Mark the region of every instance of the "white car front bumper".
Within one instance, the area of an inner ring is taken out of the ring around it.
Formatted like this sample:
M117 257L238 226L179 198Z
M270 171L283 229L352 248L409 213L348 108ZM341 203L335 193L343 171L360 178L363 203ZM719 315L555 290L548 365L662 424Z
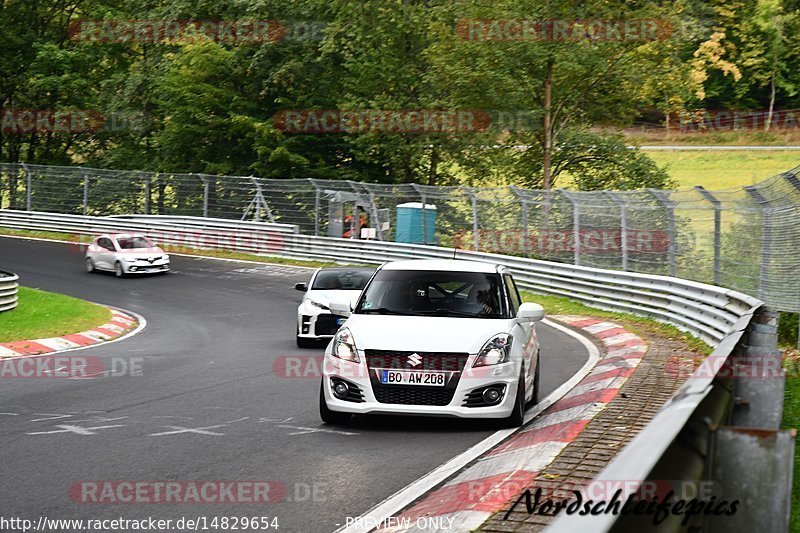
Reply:
M363 351L359 350L360 363L354 363L330 356L330 344L326 351L322 372L324 397L330 410L355 414L388 414L469 418L504 418L510 415L514 407L519 381L519 365L513 362L487 367L471 368L475 355L470 355L462 372L455 372L448 387L397 385L380 385L376 368L368 369ZM500 386L504 390L502 399L494 405L467 407L465 403L470 394L477 395L488 386ZM359 390L345 399L337 398L332 389L332 380L343 379L351 389L353 384ZM420 403L387 403L400 398L403 402L416 401ZM449 398L445 405L430 405L444 402Z

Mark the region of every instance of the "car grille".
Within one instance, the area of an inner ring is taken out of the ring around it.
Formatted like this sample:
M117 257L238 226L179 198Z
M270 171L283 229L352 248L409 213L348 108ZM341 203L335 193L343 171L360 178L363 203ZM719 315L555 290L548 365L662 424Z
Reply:
M444 406L449 404L453 397L455 390L450 390L428 387L377 385L373 382L373 391L378 402L389 404L421 405Z
M333 335L338 331L339 327L337 324L337 319L346 318L337 315L327 314L321 314L317 316L315 327L315 335Z
M429 370L462 371L468 358L468 353L419 352L379 350L366 349L365 354L368 368L378 368L422 371ZM418 365L409 364L409 357L416 353L422 360Z

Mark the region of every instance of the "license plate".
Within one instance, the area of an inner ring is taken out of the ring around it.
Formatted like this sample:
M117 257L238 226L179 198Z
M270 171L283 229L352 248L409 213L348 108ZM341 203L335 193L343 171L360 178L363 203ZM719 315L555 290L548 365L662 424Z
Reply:
M388 385L411 385L434 386L445 386L445 373L441 372L425 372L405 371L383 370L381 374L381 383Z

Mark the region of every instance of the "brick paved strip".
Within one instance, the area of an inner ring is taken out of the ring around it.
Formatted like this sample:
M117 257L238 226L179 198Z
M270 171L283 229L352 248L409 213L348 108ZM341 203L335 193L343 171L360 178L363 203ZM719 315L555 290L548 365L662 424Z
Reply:
M572 497L572 490L586 490L590 482L638 432L647 424L662 405L671 397L702 359L676 340L648 334L650 344L646 356L635 370L626 367L587 377L583 382L589 379L602 379L612 372L633 372L617 396L567 445L555 459L539 472L529 486L523 488L485 522L480 526L479 531L489 533L532 533L541 531L555 518L551 515L527 514L524 502L517 506L506 521L503 517L524 490L535 491L542 488L542 499L551 498L555 500ZM596 487L609 497L617 487ZM618 480L623 485L627 480Z
M14 342L0 343L0 359L48 354L106 342L119 338L138 327L139 322L135 317L116 309L109 309L113 317L106 323L90 330L58 337Z
M516 433L499 446L480 457L469 466L401 512L397 516L404 519L411 519L411 527L389 527L378 530L384 532L425 531L418 526L417 518L434 516L451 519L453 531L470 531L479 526L495 512L503 508L540 477L550 464L569 444L585 433L589 424L617 395L620 389L647 352L647 342L617 323L584 316L556 316L551 318L589 332L605 347L605 353L596 366L574 389L547 409L527 426Z

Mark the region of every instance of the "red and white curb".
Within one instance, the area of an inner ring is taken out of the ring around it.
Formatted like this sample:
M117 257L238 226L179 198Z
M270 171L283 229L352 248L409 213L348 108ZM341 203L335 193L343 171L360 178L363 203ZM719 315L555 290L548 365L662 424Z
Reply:
M618 393L647 351L647 345L644 340L615 323L582 316L554 316L555 319L586 331L604 345L606 353L580 381L527 425L485 453L469 466L401 512L372 523L372 527L382 532L440 531L467 532L479 527L483 522L530 486L540 471L548 465ZM360 527L345 531L358 531Z
M0 359L35 356L80 349L103 343L118 341L142 330L146 322L142 317L131 313L109 308L112 314L111 320L102 325L86 331L57 337L0 343Z

